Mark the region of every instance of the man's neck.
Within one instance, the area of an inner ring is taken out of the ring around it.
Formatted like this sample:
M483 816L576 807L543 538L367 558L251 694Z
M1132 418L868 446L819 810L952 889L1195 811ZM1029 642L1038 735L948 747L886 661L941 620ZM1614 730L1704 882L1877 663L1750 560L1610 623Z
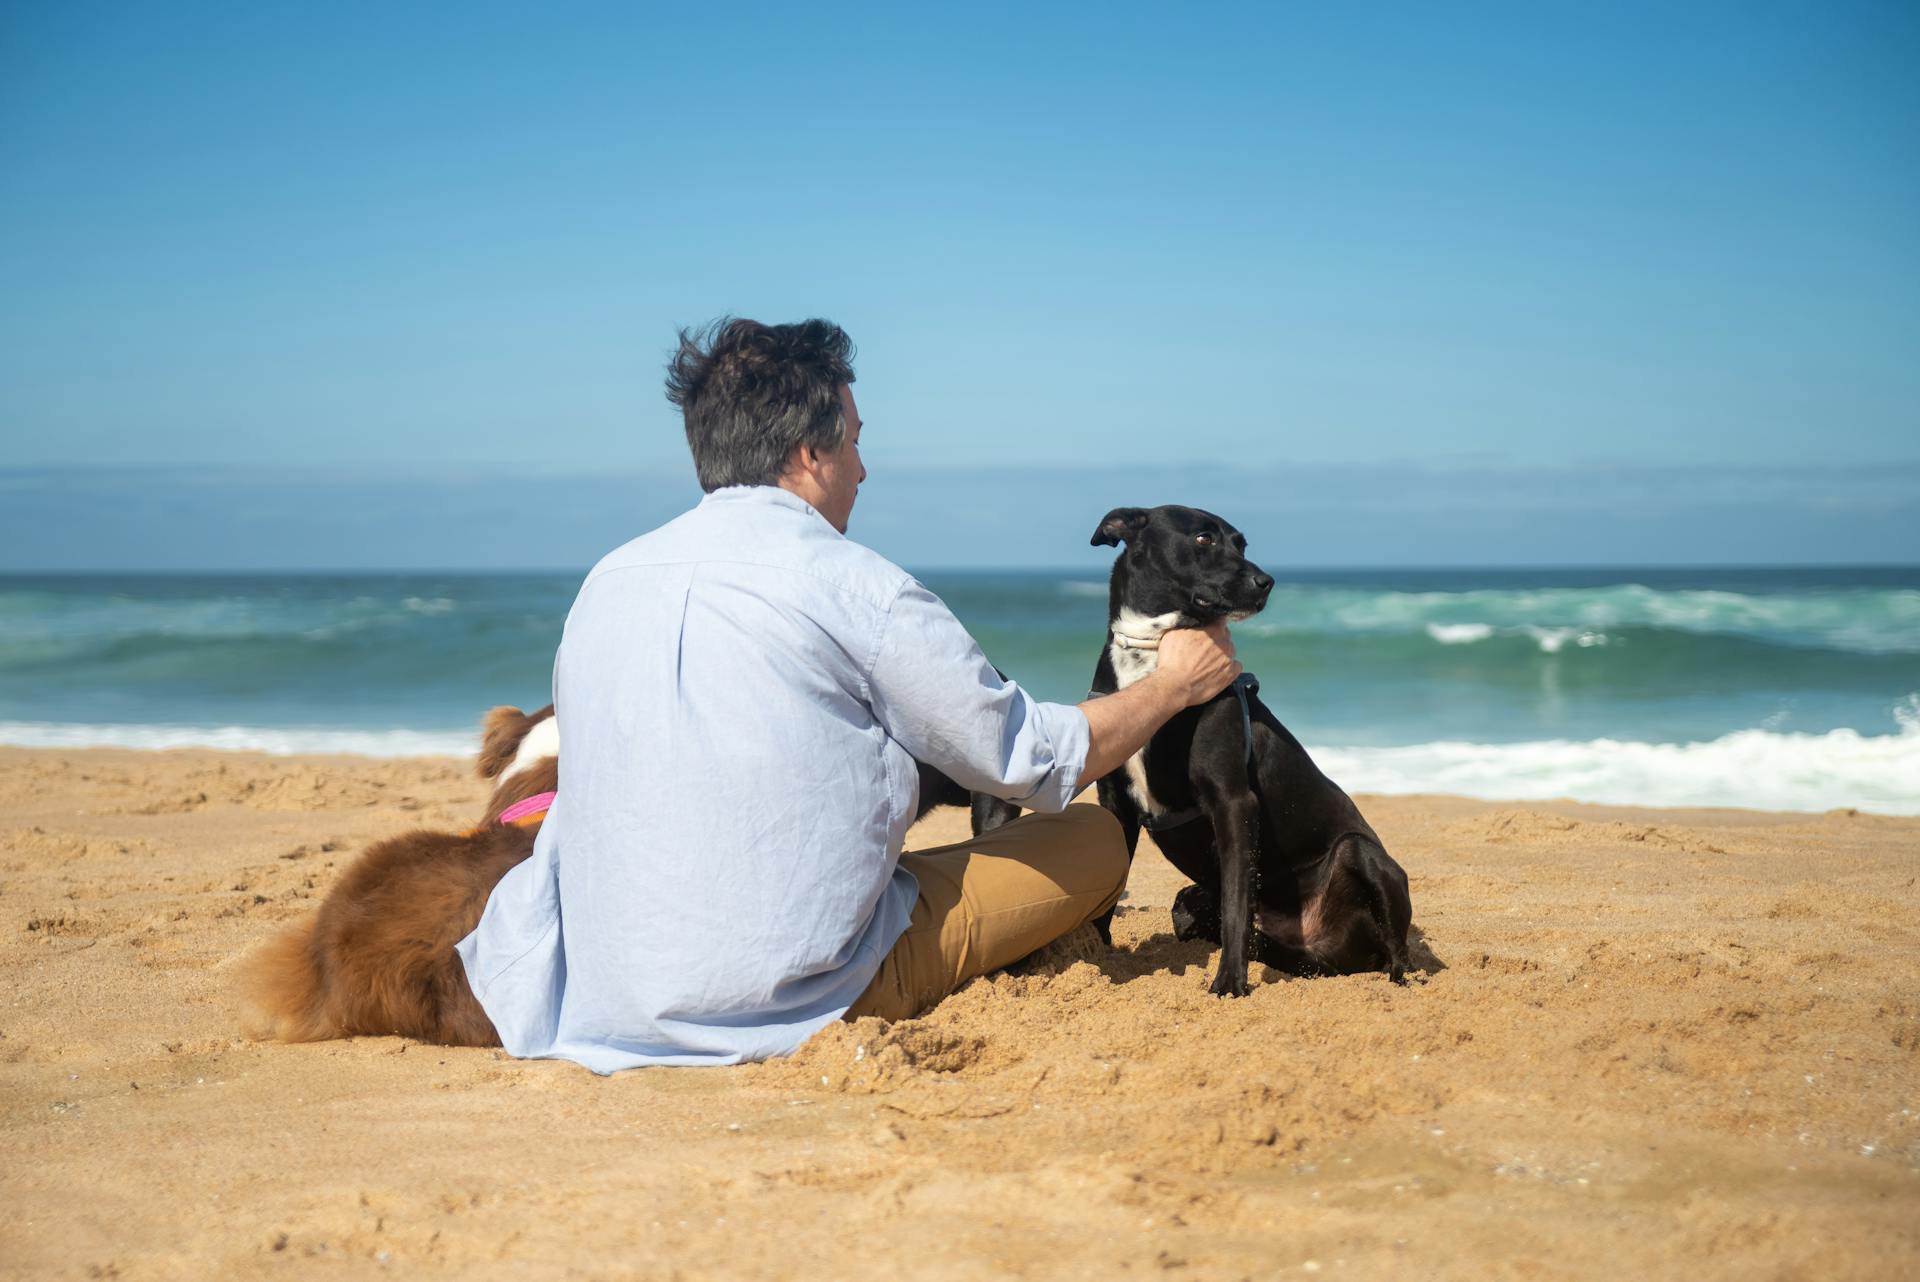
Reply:
M775 482L776 486L800 498L818 511L824 496L819 486L809 477L804 474L788 473Z

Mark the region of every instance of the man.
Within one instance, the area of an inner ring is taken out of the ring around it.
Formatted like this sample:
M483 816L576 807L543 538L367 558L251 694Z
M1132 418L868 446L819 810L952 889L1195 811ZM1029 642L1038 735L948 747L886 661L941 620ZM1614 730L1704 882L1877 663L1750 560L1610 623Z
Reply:
M974 976L1007 964L1113 907L1123 887L1128 863L1118 823L1098 806L1067 804L1082 787L1123 764L1173 713L1222 691L1239 671L1224 630L1175 632L1162 642L1158 672L1117 694L1074 707L1041 703L998 675L945 605L898 568L844 536L864 473L848 336L824 320L777 326L728 319L682 339L668 374L669 399L681 408L704 499L695 509L606 556L588 576L568 617L553 676L561 746L559 795L529 858L499 882L477 929L458 946L470 984L512 1054L572 1059L599 1073L648 1064L720 1064L789 1053L827 1022L869 1014L898 1019L917 1013ZM959 845L902 855L916 800L918 759L960 782L1038 812Z

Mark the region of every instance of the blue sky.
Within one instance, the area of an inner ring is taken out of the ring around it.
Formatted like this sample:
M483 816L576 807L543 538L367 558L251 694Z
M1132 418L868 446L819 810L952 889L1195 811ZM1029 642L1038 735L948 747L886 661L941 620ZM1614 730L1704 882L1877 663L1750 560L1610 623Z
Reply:
M1235 502L1226 515L1318 564L1920 559L1920 11L1908 5L1127 7L730 7L256 6L9 6L0 18L0 427L7 449L0 568L584 563L691 495L677 420L659 392L673 329L720 314L833 317L855 335L871 471L853 531L905 563L1073 564L1051 545L1116 503ZM530 476L571 513L502 541L482 499ZM361 514L403 480L376 537ZM1367 509L1364 535L1337 528L1356 503Z

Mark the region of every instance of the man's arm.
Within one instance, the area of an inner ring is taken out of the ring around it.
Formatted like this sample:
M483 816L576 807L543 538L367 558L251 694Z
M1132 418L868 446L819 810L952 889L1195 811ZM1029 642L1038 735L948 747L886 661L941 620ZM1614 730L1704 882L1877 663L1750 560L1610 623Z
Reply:
M1173 716L1188 706L1206 702L1225 689L1241 672L1225 623L1216 623L1204 629L1183 629L1163 634L1156 671L1125 689L1108 696L1086 700L1078 706L1088 721L1090 741L1081 782L1082 787L1116 770Z
M920 762L932 765L969 790L986 792L1030 809L1055 813L1090 782L1115 768L1180 708L1212 698L1239 673L1224 626L1170 633L1162 640L1158 670L1121 693L1074 708L1037 702L1013 682L1003 681L946 606L918 583L908 583L895 600L870 667L869 690L874 714L885 730Z

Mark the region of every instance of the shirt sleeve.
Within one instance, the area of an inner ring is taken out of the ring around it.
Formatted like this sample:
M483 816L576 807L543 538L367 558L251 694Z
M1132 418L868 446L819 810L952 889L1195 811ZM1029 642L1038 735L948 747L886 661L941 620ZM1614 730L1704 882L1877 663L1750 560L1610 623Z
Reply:
M1058 812L1078 793L1090 736L1085 716L1077 707L1036 701L1015 682L1002 679L969 634L938 597L911 580L900 591L883 622L869 677L870 704L881 726L919 761L937 768L966 788L994 795L1035 811Z

